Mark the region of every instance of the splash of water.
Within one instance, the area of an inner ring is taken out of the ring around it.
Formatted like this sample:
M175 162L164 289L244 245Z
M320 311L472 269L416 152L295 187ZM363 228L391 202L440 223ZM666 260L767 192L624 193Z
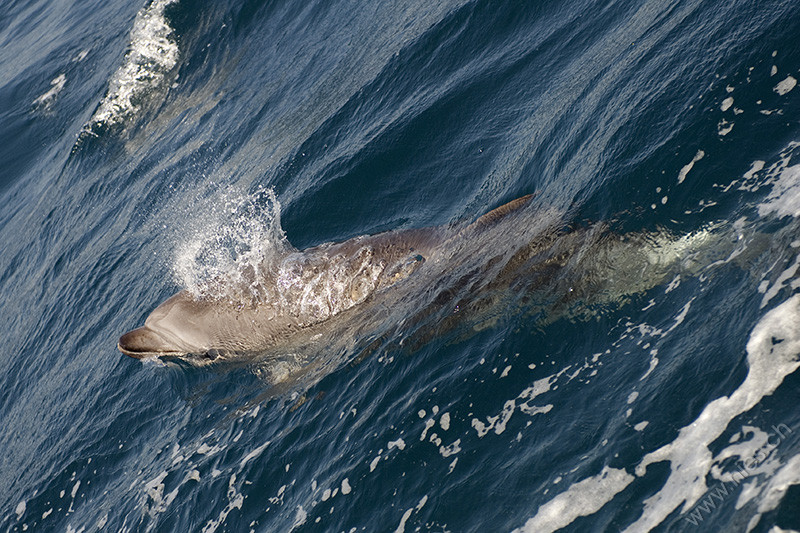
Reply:
M299 252L290 245L280 225L280 205L272 189L260 188L250 194L242 194L230 190L222 193L222 198L184 228L181 243L177 246L173 267L176 282L187 290L194 298L223 300L237 306L261 306L265 316L294 316L304 326L325 320L364 301L381 286L381 277L384 272L399 272L395 264L376 256L374 248L365 237L362 244L340 249L333 242L320 245L311 252Z
M280 205L272 189L260 188L251 194L240 194L230 191L224 192L220 203L211 207L186 233L185 240L177 247L173 270L177 282L197 298L234 299L244 301L267 298L270 288L264 286L262 280L274 277L273 273L282 259L293 250L288 242L280 225Z
M130 36L130 44L122 64L111 78L107 92L89 122L83 127L82 134L96 135L98 128L108 127L123 123L138 112L146 95L163 84L166 77L178 63L179 49L172 29L165 15L166 8L179 0L155 0L137 14Z

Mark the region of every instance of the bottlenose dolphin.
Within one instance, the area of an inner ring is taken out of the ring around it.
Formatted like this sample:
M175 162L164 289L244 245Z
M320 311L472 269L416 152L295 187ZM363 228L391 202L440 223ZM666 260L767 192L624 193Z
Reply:
M117 349L132 357L189 357L202 360L259 353L290 342L292 338L369 301L392 300L387 289L417 277L422 281L415 287L429 294L420 303L420 316L434 314L437 307L450 306L453 311L440 318L442 326L469 312L477 323L491 323L500 309L515 305L523 307L526 313L541 313L544 321L590 313L594 306L623 302L627 297L662 283L683 272L693 275L713 262L736 256L736 237L707 229L677 237L663 230L619 235L600 222L576 228L563 225L561 213L530 209L531 194L494 209L463 229L437 227L387 232L318 246L301 251L293 250L246 274L243 285L230 288L224 297L195 296L183 289L156 308L141 327L121 336Z

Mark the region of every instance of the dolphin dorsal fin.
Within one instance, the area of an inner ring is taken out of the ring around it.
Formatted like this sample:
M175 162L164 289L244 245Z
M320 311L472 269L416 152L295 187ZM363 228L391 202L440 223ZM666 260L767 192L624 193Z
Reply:
M482 228L493 224L507 215L523 207L529 203L535 195L529 193L528 195L518 198L492 210L475 220L469 227L472 229Z

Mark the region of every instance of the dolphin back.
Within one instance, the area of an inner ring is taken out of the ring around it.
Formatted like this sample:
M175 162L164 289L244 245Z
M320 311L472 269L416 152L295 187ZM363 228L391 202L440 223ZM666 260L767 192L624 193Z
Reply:
M533 200L534 194L529 194L522 197L518 198L492 210L475 220L467 229L481 229L495 224L510 214L515 212L528 205Z

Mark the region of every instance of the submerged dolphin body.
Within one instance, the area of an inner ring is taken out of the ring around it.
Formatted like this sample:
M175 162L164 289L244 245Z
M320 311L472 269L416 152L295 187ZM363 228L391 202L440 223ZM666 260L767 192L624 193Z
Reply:
M558 317L584 314L594 306L620 302L630 295L653 287L683 271L694 272L731 253L730 239L705 231L677 238L661 231L617 235L601 224L575 229L559 226L560 215L523 209L533 197L525 196L493 210L460 231L441 227L388 232L288 253L278 261L246 276L245 286L232 288L226 297L197 297L183 289L156 308L141 327L123 335L118 342L119 351L134 358L191 356L202 361L224 356L260 353L285 344L346 311L379 300L386 306L398 306L402 298L385 289L418 280L414 290L428 293L410 311L427 316L436 312L436 306L451 306L455 311L468 310L480 322L489 324L501 308L522 307L525 313L540 313L549 321ZM440 320L442 326L457 319L452 312Z

